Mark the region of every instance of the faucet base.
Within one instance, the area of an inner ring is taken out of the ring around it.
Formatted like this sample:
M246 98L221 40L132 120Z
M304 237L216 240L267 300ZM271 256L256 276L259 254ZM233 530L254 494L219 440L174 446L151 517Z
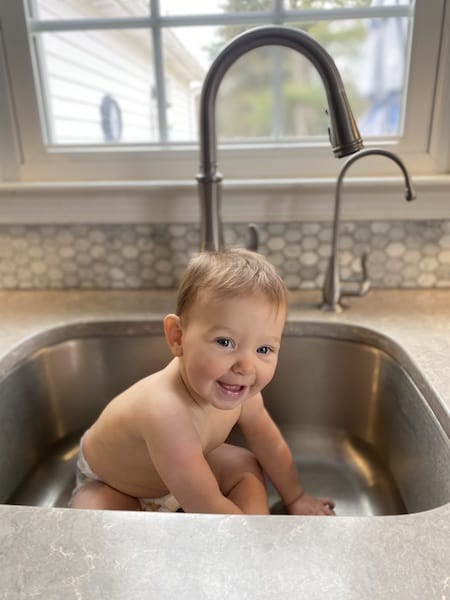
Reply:
M346 307L339 303L335 304L321 303L319 306L320 309L325 312L333 312L337 314L338 314L344 311Z

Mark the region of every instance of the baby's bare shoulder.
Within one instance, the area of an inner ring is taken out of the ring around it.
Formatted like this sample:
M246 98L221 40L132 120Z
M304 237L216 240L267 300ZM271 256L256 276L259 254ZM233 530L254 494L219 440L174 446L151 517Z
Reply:
M170 369L165 369L148 376L142 379L121 394L121 403L125 410L133 413L135 419L156 420L159 422L164 419L173 418L178 415L182 415L186 410L186 403L183 396L184 389L179 380Z

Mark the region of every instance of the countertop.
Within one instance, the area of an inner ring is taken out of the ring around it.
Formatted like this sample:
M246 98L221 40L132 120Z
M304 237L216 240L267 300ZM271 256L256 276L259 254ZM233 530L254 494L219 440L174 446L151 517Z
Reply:
M257 598L360 599L450 599L450 503L442 507L417 514L386 517L325 517L185 515L51 509L0 505L0 599L111 598L253 599ZM387 337L405 352L410 365L425 377L423 384L434 398L434 410L448 419L450 404L450 290L372 290L367 297L348 300L349 309L338 315L319 311L317 292L291 293L290 320L342 323L368 328ZM138 320L159 318L174 308L174 293L146 291L44 291L0 292L0 375L32 348L35 337L54 327L104 320Z

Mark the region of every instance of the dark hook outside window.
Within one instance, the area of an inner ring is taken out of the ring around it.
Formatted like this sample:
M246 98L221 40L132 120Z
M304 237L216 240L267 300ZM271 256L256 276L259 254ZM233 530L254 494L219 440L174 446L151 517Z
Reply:
M122 132L122 115L120 107L117 101L109 94L105 94L102 99L100 106L101 124L104 140L104 142L117 142L121 140Z

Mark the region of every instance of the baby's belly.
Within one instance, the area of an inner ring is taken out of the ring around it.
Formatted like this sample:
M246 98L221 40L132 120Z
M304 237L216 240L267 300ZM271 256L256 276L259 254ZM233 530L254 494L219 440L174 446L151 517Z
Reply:
M158 498L165 495L169 492L163 481L152 464L149 457L141 452L135 453L129 451L125 453L118 453L115 457L110 452L103 460L102 453L97 454L91 450L90 454L86 455L86 459L91 468L98 477L105 483L121 492L137 498Z

